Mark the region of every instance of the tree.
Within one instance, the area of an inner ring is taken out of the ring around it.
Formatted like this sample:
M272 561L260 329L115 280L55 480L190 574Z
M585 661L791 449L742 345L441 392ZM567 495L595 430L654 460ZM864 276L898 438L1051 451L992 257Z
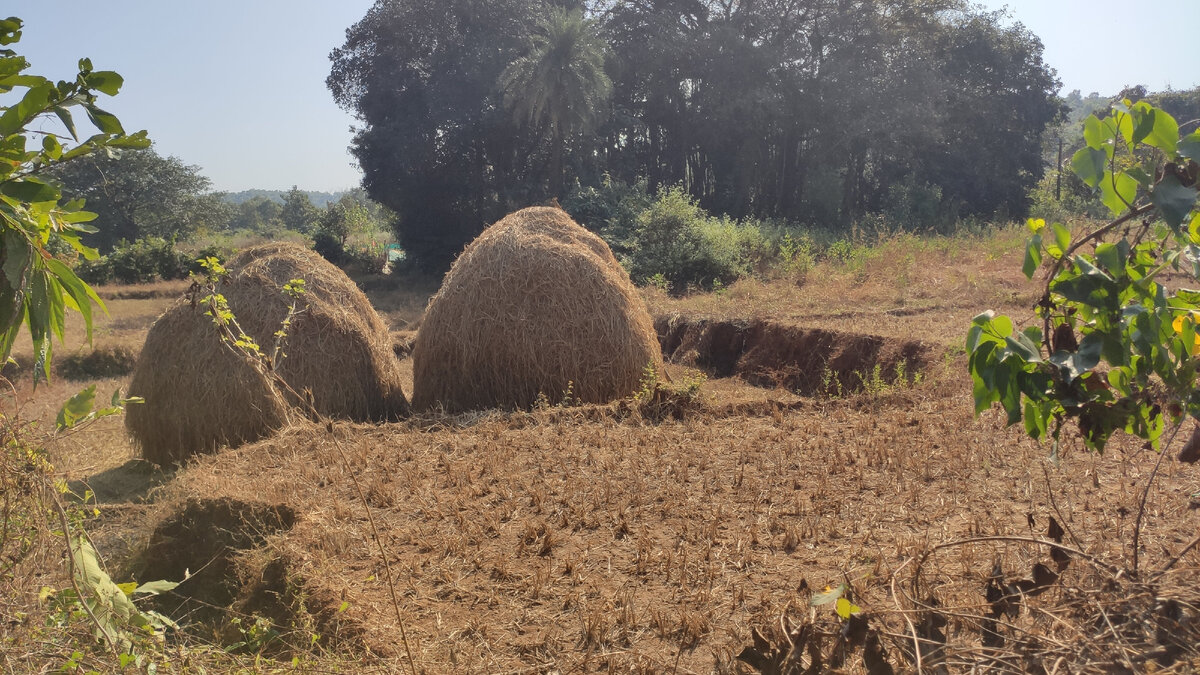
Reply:
M237 230L248 230L261 233L271 231L283 227L281 215L282 208L279 203L267 196L257 195L234 206L234 213L230 222L230 228Z
M105 252L122 240L133 241L142 237L185 238L200 228L223 229L231 217L231 210L215 195L209 192L210 181L199 173L199 167L187 165L175 157L162 157L151 148L129 150L113 157L96 154L56 168L51 174L64 185L64 194L71 198L82 198L97 215L98 231L84 240Z
M1053 93L1059 85L1053 71L1042 62L1042 42L1020 24L1008 27L1000 26L1001 13L969 14L945 25L935 38L935 53L942 81L940 142L921 154L921 177L941 187L946 198L960 201L963 214L1024 216L1027 212L1027 195L1043 174L1042 133L1066 112ZM987 157L986 166L979 165L979 156Z
M294 185L290 190L283 195L283 203L279 213L279 218L286 228L292 230L306 234L310 234L318 226L321 216L321 211L312 204L307 194Z
M440 3L421 0L377 0L365 17L347 31L345 44L331 53L332 69L326 82L336 102L359 120L350 150L364 171L363 186L371 197L396 213L396 235L407 252L430 270L444 270L466 242L517 204L525 205L531 192L528 164L530 135L514 128L505 110L496 84L503 69L523 48L530 28L544 8L540 0L448 0Z
M553 8L538 26L531 39L528 53L510 63L500 77L500 85L504 93L504 105L515 113L517 120L549 129L551 140L551 178L554 196L564 197L564 173L563 160L569 137L592 128L611 93L612 85L604 70L605 45L596 32L595 22L584 18L582 11Z

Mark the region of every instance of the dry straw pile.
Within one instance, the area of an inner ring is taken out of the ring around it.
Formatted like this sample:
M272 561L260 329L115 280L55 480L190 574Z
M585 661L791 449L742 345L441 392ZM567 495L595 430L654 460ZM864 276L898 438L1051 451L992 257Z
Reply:
M346 275L318 255L296 245L272 243L244 250L227 264L229 273L219 288L244 330L266 351L270 349L289 307L281 287L294 277L306 280L305 310L293 320L277 371L296 392L310 391L315 408L322 414L359 421L395 419L409 412L401 386L399 368L393 354L387 328L362 293ZM125 425L147 459L159 464L177 463L196 453L259 439L285 424L291 413L287 394L280 395L270 382L222 343L204 307L183 299L161 316L149 332L130 385L129 395L145 397L146 403L128 407Z
M458 258L427 309L413 347L413 404L420 410L440 407L451 412L490 408L527 408L543 393L551 403L560 401L570 385L573 399L598 404L634 393L648 364L661 369L661 352L650 316L627 275L603 241L574 222L560 208L534 207L511 214L482 233Z

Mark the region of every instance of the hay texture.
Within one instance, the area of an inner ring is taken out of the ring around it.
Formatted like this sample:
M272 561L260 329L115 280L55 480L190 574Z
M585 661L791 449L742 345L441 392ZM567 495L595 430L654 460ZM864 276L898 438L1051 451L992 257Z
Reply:
M305 310L294 318L277 371L296 392L311 392L313 405L323 415L360 421L395 419L408 413L408 404L401 387L399 370L386 326L353 282L319 255L298 246L273 243L245 250L227 263L229 273L219 288L242 327L268 353L289 306L281 287L295 277L306 280ZM125 425L146 459L162 465L179 462L194 454L260 439L287 423L295 398L279 393L267 379L222 344L205 308L184 298L162 315L150 330L130 383L129 395L143 397L146 403L128 406Z
M450 412L495 408L528 408L543 393L551 404L561 401L570 385L573 399L587 403L602 403L632 394L640 384L647 364L660 370L663 359L652 321L629 277L603 241L574 222L560 208L534 207L511 214L482 233L456 260L438 293L431 299L413 346L413 404L418 411L441 407Z

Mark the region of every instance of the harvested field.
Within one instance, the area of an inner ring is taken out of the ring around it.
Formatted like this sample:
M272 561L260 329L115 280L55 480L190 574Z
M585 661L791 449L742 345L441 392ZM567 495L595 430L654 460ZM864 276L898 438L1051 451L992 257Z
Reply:
M314 672L409 672L431 673L606 672L750 673L790 657L817 671L870 672L863 653L884 657L898 673L914 671L913 632L924 641L923 668L944 659L945 672L1196 672L1200 665L1200 549L1194 546L1200 515L1200 468L1165 457L1142 509L1143 492L1160 456L1119 435L1101 457L1067 437L1056 459L993 411L975 418L960 344L971 315L987 307L1026 317L1032 300L1013 253L997 260L978 252L952 261L920 256L912 266L939 271L911 293L896 289L897 269L861 276L830 266L801 288L786 280L733 285L724 294L673 299L641 289L655 314L672 384L651 395L605 405L545 407L528 412L431 415L384 425L299 423L273 438L196 459L172 474L137 461L117 418L52 442L51 459L78 494L91 485L100 504L88 530L119 582L198 574L154 606L179 618L187 630L169 644L208 671L288 670L293 655ZM366 285L389 325L405 388L413 381L408 349L433 284L407 286L389 280ZM97 351L131 343L171 301L165 298L114 299L97 329ZM0 614L20 609L36 627L47 617L38 588L64 585L53 549L12 593L0 593ZM62 656L30 640L23 624L0 622L0 667L16 672L61 666ZM17 387L24 417L50 422L61 400L86 384L56 380L51 388ZM861 613L853 624L816 599L843 584ZM265 643L223 653L260 619L271 630ZM1065 567L1042 541L1054 533L1050 520L1061 525ZM1130 567L1138 514L1140 576L1114 573ZM696 401L687 397L695 368L709 375ZM812 386L820 363L821 382L843 382L842 390ZM359 488L386 554L380 556ZM100 380L103 395L128 379ZM400 619L386 580L392 571ZM844 630L864 644L837 643Z
M1027 536L1055 517L1080 538L1077 545L1101 560L1117 563L1124 557L1141 484L1157 456L1126 443L1100 458L1069 448L1058 469L1046 461L1046 449L1002 428L993 414L974 420L953 368L918 386L839 400L731 411L707 407L680 420L652 424L623 406L552 409L536 413L428 420L380 428L338 426L332 435L318 427L294 428L278 438L206 458L177 476L169 505L209 493L296 511L296 526L270 541L268 557L311 597L350 603L345 611L309 604L308 610L336 618L336 633L347 638L329 648L371 653L383 670L403 669L405 656L385 580L353 482L362 486L390 558L413 658L427 672L604 671L726 672L752 639L751 630L777 625L782 615L806 617L813 590L849 582L856 602L896 636L885 645L894 654L901 652L905 627L888 583L894 571L906 585L906 561L934 544L983 535ZM959 613L981 615L988 576L996 564L1018 577L1048 552L1015 542L978 542L941 552L919 587ZM1195 468L1169 462L1147 508L1147 552L1178 551L1188 538L1189 492L1196 490ZM1043 596L1050 612L1093 571L1081 561L1064 573L1064 589ZM1196 577L1200 556L1194 551L1169 575L1175 585ZM242 603L254 595L264 551L243 572ZM957 647L979 642L979 632L960 620L949 633Z

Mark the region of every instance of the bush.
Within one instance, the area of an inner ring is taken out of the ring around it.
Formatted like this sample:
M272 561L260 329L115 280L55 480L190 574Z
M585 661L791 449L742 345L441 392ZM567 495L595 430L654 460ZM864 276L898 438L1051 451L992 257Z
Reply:
M690 288L710 289L715 285L725 286L743 277L765 272L777 255L777 249L756 222L739 223L728 218L716 218L709 215L679 186L661 190L657 199L638 216L628 259L631 275L638 284L657 277L666 280L675 292L680 293Z
M600 236L619 257L628 256L632 251L639 215L655 202L648 189L645 177L630 185L605 175L602 185L595 187L576 186L564 201L563 208L577 222Z
M86 282L92 284L101 284L115 281L126 284L147 283L158 279L167 280L188 278L194 264L193 256L177 250L174 241L155 237L148 237L131 243L122 240L112 252L94 261L80 261L76 268L77 275Z
M313 236L313 249L325 259L334 264L340 264L346 253L342 239L334 233L324 229L318 229Z

